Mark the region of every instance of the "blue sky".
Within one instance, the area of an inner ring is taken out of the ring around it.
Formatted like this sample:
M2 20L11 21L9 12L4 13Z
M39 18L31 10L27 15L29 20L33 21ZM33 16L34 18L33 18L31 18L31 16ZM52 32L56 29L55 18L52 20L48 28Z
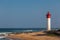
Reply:
M49 10L52 16L51 19L51 23L53 28L60 28L60 0L0 0L0 28L45 28L47 25L46 15Z

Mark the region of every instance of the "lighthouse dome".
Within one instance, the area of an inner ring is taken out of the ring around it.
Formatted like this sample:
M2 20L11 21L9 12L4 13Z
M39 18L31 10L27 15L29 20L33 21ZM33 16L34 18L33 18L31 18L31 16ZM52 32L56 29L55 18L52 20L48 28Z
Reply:
M46 16L47 18L51 18L51 15L49 11Z

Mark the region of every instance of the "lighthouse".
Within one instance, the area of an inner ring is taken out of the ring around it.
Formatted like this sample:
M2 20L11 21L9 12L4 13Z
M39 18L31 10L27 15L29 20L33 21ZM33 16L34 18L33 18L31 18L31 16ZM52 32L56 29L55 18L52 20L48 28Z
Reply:
M47 31L50 31L51 29L51 15L49 11L46 16L47 20Z

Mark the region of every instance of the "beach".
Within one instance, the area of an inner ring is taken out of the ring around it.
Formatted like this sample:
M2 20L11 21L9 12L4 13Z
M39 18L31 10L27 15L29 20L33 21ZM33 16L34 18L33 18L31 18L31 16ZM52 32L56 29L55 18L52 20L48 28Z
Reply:
M24 33L14 34L10 34L8 37L8 38L15 39L15 38L23 40L60 40L60 37L56 36L47 36L47 34L43 32L33 32L31 33Z

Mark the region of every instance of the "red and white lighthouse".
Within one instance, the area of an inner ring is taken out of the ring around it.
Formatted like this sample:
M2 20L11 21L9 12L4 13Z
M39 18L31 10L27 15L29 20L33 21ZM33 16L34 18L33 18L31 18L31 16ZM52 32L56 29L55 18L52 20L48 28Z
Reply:
M50 31L51 29L51 15L49 11L46 16L47 20L47 30Z

